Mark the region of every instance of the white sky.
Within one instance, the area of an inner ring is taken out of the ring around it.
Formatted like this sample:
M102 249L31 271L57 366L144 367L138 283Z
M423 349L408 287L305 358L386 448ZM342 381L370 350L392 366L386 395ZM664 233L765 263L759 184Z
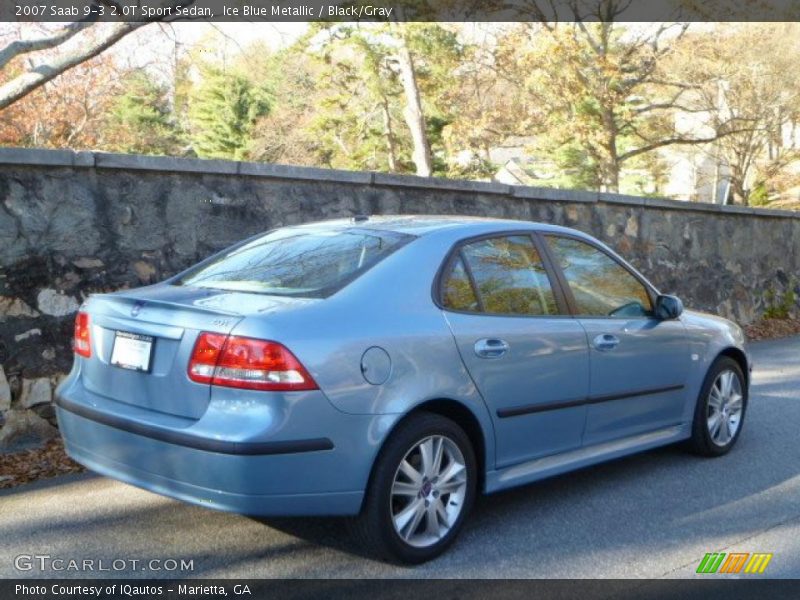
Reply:
M178 22L170 24L152 24L123 39L110 50L111 54L125 64L135 67L149 65L169 64L176 48L175 41L185 50L208 37L215 36L221 45L220 53L226 56L237 55L240 50L257 41L262 41L274 50L289 44L306 31L308 23L224 23Z
M107 52L122 64L134 67L147 66L159 71L172 66L176 48L185 50L199 42L205 37L215 36L219 40L220 52L228 56L236 55L240 50L257 41L265 42L271 48L276 49L290 44L307 30L309 23L297 22L269 23L230 23L177 22L169 24L151 24L124 38ZM52 30L62 27L64 23L2 23L0 27L0 47L15 39L33 39L45 36ZM79 39L74 39L69 43L80 43ZM32 59L36 60L36 55L31 55ZM109 25L102 23L98 27Z

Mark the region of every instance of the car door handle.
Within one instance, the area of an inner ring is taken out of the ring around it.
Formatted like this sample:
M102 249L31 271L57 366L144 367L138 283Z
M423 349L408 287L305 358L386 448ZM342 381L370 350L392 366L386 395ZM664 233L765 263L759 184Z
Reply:
M490 338L488 339L481 339L475 342L474 349L477 356L481 358L499 358L506 354L510 347L508 343L503 340Z
M601 334L594 338L593 343L594 348L601 351L606 351L611 350L617 347L620 342L619 338L611 334Z

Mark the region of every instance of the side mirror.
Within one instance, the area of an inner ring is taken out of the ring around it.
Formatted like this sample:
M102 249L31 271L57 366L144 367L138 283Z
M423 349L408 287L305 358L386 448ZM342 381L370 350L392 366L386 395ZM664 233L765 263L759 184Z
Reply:
M663 320L677 319L683 313L683 303L678 297L671 295L659 295L656 300L655 313L656 318Z

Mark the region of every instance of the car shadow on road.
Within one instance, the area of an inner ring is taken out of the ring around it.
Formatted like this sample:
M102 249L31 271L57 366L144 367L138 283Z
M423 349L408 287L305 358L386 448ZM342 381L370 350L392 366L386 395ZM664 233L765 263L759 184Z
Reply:
M589 479L601 481L605 478L612 486L615 478L629 479L632 470L648 470L647 460L655 458L669 462L687 456L681 446L676 445L654 450L642 455L628 457L596 466L554 477L535 483L489 495L479 495L471 515L466 524L466 530L472 536L490 532L496 527L498 519L503 519L510 512L526 513L536 507L541 507L569 496L582 495L590 492ZM352 517L258 517L250 516L251 520L317 546L321 546L362 558L377 560L374 556L365 551L351 533ZM269 556L273 553L265 551Z
M318 546L325 547L352 555L373 560L377 558L364 550L351 533L352 517L248 517L255 521L286 534Z

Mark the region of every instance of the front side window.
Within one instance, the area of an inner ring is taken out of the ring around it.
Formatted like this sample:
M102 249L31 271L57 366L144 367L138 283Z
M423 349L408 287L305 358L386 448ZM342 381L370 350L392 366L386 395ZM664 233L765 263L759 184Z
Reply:
M460 258L457 264L461 264L460 269L454 268L443 286L443 300L446 307L458 310L474 310L456 306L451 299L455 297L469 299L471 295L477 294L474 305L478 305L478 298L483 311L487 313L513 315L549 315L558 313L556 301L550 282L540 257L530 237L521 235L499 237L477 241L463 246L460 255L466 263L477 289L473 289ZM463 289L463 294L456 296L449 290Z
M576 303L578 315L595 316L629 317L652 316L652 303L646 288L633 274L604 252L587 243L571 238L546 236L547 242L567 281Z
M410 240L412 236L395 232L360 229L325 230L279 229L253 240L226 253L209 264L198 267L182 277L176 284L216 289L292 296L324 296L352 280Z

